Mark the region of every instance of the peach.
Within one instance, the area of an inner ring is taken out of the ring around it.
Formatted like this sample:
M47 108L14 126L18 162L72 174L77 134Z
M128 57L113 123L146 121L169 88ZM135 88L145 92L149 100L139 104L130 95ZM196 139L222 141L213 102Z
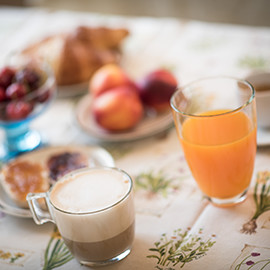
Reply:
M161 111L167 110L170 106L169 102L172 95L176 89L178 84L176 78L172 73L167 70L163 69L159 69L154 71L153 71L148 74L144 77L142 79L138 84L138 90L141 98L144 104L148 107L150 107L160 112Z
M102 127L107 130L112 131L120 131L127 130L132 128L142 119L143 115L143 106L141 101L139 97L130 87L125 85L111 89L98 96L93 99L92 110L93 116L97 123Z
M123 69L119 66L115 64L107 64L102 67L95 72L92 77L89 83L89 91L94 97L99 95L103 93L112 88L113 88L124 85L134 85L130 78L127 75Z

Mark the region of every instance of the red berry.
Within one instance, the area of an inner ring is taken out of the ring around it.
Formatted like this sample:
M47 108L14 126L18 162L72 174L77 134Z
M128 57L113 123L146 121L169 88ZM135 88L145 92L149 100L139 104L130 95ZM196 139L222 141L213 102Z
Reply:
M6 98L5 89L4 88L0 86L0 102L4 101Z
M16 101L13 101L8 104L6 108L6 115L9 120L20 120L25 118L29 115L33 108L33 107L30 103L20 100Z
M9 99L15 99L20 98L26 95L27 93L27 89L23 84L17 83L12 83L6 90L6 97Z
M0 86L4 87L5 88L6 88L11 84L13 79L15 75L15 70L9 67L5 67L1 69L0 74Z
M21 83L26 84L28 85L31 90L34 90L38 88L40 84L41 80L41 76L34 70L29 67L25 67L24 69L20 70L16 73L16 80Z
M36 100L40 103L44 103L45 102L49 99L51 94L50 95L50 90L48 90L42 93L43 94L38 95Z

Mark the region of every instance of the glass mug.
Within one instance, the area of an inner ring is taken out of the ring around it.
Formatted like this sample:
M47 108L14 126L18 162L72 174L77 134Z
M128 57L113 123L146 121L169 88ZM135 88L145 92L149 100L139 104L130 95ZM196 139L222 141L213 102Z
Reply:
M46 193L31 193L27 195L27 200L35 222L41 224L50 221L56 224L61 235L65 243L75 258L82 264L90 266L98 266L105 265L116 262L124 258L130 253L135 231L135 215L133 197L133 186L131 177L123 171L116 168L99 167L95 168L85 168L74 171L67 174L61 179ZM41 201L45 201L48 211L44 211Z
M255 93L253 86L246 81L228 77L211 77L198 80L191 83L182 89L177 90L171 98L171 105L175 124L179 140L181 144L187 162L193 176L201 190L214 205L221 206L231 206L244 200L252 178L256 153L256 133L257 125L256 116Z

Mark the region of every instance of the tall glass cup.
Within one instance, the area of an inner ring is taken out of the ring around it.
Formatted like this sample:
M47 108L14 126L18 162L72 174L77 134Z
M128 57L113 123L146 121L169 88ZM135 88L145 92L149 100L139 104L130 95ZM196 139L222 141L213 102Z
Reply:
M211 77L198 80L189 84L182 89L177 90L171 98L171 104L176 130L188 164L193 176L202 192L205 194L212 203L218 206L227 206L236 204L244 200L252 177L256 152L256 131L257 125L256 116L255 93L253 86L246 81L228 77Z

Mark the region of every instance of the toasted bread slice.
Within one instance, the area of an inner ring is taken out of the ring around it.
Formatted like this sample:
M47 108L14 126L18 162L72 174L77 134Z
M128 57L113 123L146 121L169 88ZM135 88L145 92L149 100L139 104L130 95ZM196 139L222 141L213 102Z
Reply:
M1 176L1 181L4 189L11 199L20 207L27 208L28 204L26 198L27 194L31 192L32 193L46 192L49 188L49 182L46 170L39 163L35 163L27 161L22 161L18 160L8 164L3 168Z

